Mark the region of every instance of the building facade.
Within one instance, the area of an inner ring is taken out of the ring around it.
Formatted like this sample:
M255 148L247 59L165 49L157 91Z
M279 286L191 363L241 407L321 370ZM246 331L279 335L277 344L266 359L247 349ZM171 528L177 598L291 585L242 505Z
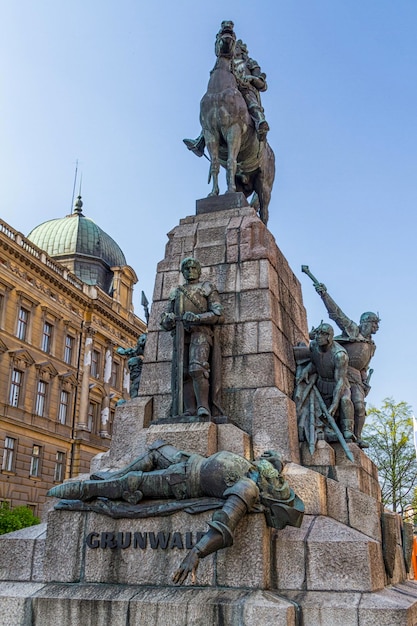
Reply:
M146 325L134 314L132 303L133 285L138 281L135 272L127 265L118 245L93 222L82 216L80 197L74 213L61 220L53 220L40 226L25 237L0 219L0 501L8 501L12 506L27 505L40 515L47 491L51 486L77 474L88 472L91 457L109 448L116 402L128 398L129 379L124 358L117 354L116 347L134 346L139 335L146 331ZM42 239L51 226L51 222L57 222L54 234ZM91 241L96 248L91 252Z

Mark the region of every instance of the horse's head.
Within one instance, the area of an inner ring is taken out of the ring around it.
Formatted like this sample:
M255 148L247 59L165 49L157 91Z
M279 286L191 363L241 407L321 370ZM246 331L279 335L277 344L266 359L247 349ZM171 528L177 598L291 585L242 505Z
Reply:
M236 36L234 32L234 24L231 20L226 20L221 23L221 27L216 37L215 48L215 53L217 57L223 57L232 58L234 53L235 46L236 40Z

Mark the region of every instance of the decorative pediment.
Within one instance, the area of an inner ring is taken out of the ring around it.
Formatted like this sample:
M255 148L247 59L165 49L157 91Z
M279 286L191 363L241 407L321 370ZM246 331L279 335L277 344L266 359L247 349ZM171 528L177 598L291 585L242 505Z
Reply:
M43 313L44 320L49 321L54 324L55 323L60 320L62 320L63 316L58 314L55 310L51 310L49 306L43 305L42 304L41 309Z
M76 385L77 387L77 379L75 375L71 372L65 372L58 375L61 384L61 388L65 391L71 392Z
M14 285L8 281L3 277L1 277L0 280L0 291L10 291L14 289L15 287L15 285Z
M35 363L35 360L29 352L28 350L24 349L17 349L19 350L7 351L15 367L19 369L25 369L29 367Z
M107 394L102 383L98 381L95 381L89 384L89 394L92 400L93 399L103 399Z
M58 375L58 372L54 366L50 361L43 361L45 362L36 363L35 366L39 373L39 378L45 382L49 382L53 378Z
M24 292L19 290L16 291L17 295L18 293L20 303L30 309L31 308L36 308L40 303L40 301L35 299Z

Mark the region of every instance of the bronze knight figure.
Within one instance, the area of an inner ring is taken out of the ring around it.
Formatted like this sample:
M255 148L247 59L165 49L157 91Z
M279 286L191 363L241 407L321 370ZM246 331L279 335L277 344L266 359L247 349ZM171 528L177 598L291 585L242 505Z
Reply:
M206 146L210 157L210 170L209 183L212 179L212 189L209 196L219 195L219 178L220 165L226 169L227 193L242 192L247 198L252 195L251 204L259 213L260 219L267 225L269 214L268 210L275 173L275 159L274 154L267 140L267 135L269 128L260 99L260 92L267 89L266 77L257 62L249 57L247 47L241 40L236 40L233 21L226 20L222 22L220 30L217 34L215 43L216 63L210 75L207 91L200 101L200 120L202 131L197 140L183 139L186 145L196 156L202 156Z
M279 530L287 525L299 527L302 521L304 508L303 503L295 494L281 474L283 465L278 454L271 451L265 452L259 460L251 461L231 452L221 451L208 457L179 450L164 441L156 441L149 449L126 468L117 472L96 474L89 480L64 483L51 489L47 495L66 499L56 505L57 509L78 510L91 510L115 517L146 517L146 500L167 499L171 501L151 507L148 516L157 514L166 515L179 509L178 504L182 500L186 511L196 505L200 510L217 509L208 523L209 529L189 552L173 575L173 581L177 584L183 584L190 573L194 583L196 570L201 559L221 549L233 545L234 532L240 520L248 513L254 511L264 512L267 524Z
M221 369L219 343L216 336L215 327L223 322L223 309L216 286L208 281L200 280L201 266L198 260L190 257L184 259L181 264L181 271L186 282L172 291L166 311L162 314L160 323L163 329L173 332L174 342L172 369L172 386L173 402L171 412L172 416L195 416L199 418L209 418L213 413L218 415L222 413L219 402Z

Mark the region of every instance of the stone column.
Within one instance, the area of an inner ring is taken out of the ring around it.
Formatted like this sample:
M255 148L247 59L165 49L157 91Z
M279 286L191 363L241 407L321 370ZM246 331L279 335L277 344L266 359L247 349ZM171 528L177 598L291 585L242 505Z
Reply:
M77 425L77 429L87 431L88 429L88 413L89 391L92 355L93 338L95 331L89 326L86 331L83 366L83 373L81 385L80 404L78 420Z
M113 352L113 343L109 341L105 354L104 377L104 389L105 393L102 404L100 423L100 437L110 439L111 435L109 431L110 415L110 386L112 370Z

